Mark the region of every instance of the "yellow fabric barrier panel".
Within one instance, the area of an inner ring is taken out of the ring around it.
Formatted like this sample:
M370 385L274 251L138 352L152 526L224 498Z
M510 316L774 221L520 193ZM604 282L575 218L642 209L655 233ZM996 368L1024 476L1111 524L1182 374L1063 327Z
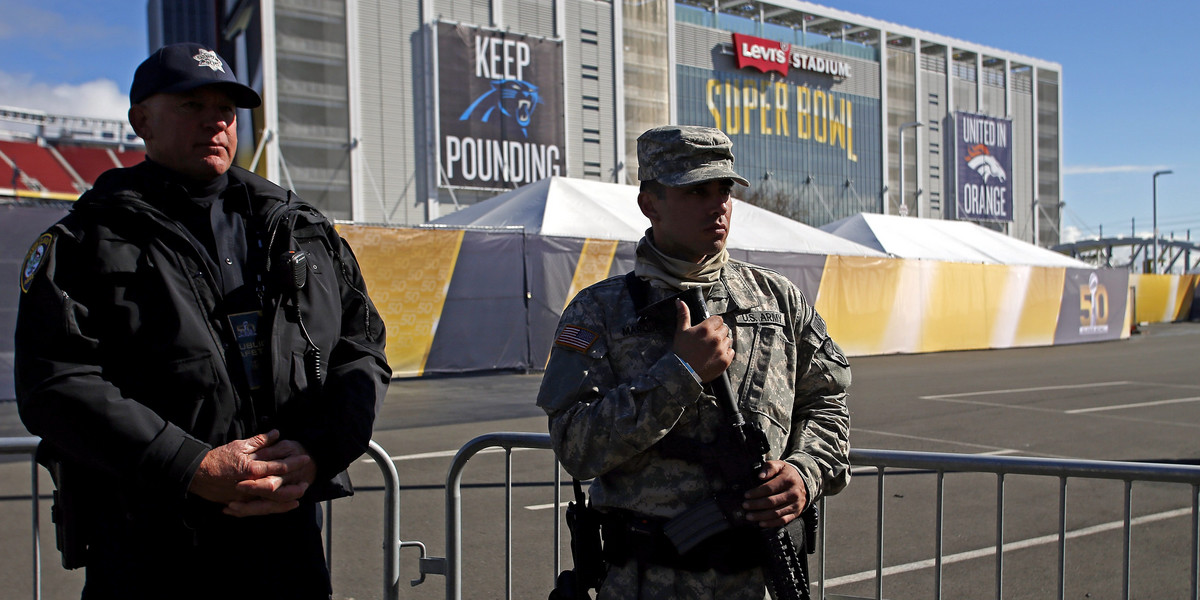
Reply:
M458 258L465 230L438 230L404 229L342 225L338 229L351 245L359 261L369 294L385 322L387 331L386 350L388 361L396 376L419 376L423 374Z
M1063 296L1065 268L992 265L931 261L830 256L826 262L815 307L827 322L831 333L847 354L860 356L892 353L925 352L1053 344Z
M1063 293L1066 269L1050 267L1008 267L1014 271L1022 274L1017 276L1026 278L1020 311L1010 344L998 344L992 347L1006 347L1048 345L1054 344L1056 327L1063 299Z
M885 258L827 256L815 305L817 310L827 322L830 333L846 353L852 355L884 354L902 351L903 347L886 339L893 320L901 324L905 321L919 323L919 315L904 311L904 303L897 301L906 297L898 291L903 287L905 260Z
M1191 308L1197 301L1196 294L1200 292L1200 273L1190 275L1190 281L1186 281L1184 285L1185 289L1182 300L1182 305L1179 310L1178 319L1184 319L1189 317L1191 313Z
M926 282L927 317L919 352L1010 347L1021 345L1049 345L1054 343L1056 325L1061 306L1065 269L1058 268L941 262L926 267L931 279Z
M924 293L925 317L917 352L943 351L953 349L976 349L989 347L991 325L996 313L991 292L1003 286L996 280L1004 274L993 269L990 277L986 277L981 265L944 262L920 261L922 269L922 289Z
M1136 287L1136 318L1138 322L1152 323L1176 321L1187 317L1200 275L1130 274L1130 285Z
M570 287L566 296L566 300L563 306L564 310L577 293L584 288L607 278L618 246L618 241L587 239L583 244Z

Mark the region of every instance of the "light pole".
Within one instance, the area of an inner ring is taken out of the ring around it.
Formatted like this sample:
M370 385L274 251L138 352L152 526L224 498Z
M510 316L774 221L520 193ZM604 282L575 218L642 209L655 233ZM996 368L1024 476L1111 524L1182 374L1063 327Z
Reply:
M1158 242L1159 234L1157 226L1157 178L1161 175L1172 174L1173 170L1161 170L1153 173L1152 179L1153 189L1152 199L1153 203L1152 214L1153 222L1152 226L1153 230L1153 242L1152 273L1158 274L1158 255L1159 251Z
M900 198L899 215L903 217L908 216L908 209L906 203L904 180L905 176L904 149L904 130L907 128L913 128L923 126L923 123L916 121L903 123L899 127L898 133L899 139L899 192Z

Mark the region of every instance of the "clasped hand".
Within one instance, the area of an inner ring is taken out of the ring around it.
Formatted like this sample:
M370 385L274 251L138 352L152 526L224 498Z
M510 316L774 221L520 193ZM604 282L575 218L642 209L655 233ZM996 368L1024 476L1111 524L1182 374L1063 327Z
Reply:
M287 512L297 507L300 499L315 479L316 466L311 457L300 443L292 440L281 440L277 429L242 440L237 440L210 450L203 459L189 487L189 492L207 500L224 505L223 513L240 517Z

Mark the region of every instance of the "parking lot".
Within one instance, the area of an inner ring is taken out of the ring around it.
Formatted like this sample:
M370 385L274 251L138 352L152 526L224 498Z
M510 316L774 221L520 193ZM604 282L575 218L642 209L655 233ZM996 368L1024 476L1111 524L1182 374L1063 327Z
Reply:
M861 448L1076 459L1197 463L1200 323L1149 326L1129 340L1074 346L853 358L852 445ZM375 439L394 457L401 479L401 539L423 541L434 557L445 554L445 479L452 456L470 438L493 431L545 432L545 418L533 404L540 374L493 374L395 381L377 424ZM553 580L553 461L548 451L512 452L512 537L505 532L505 453L483 454L471 462L464 480L464 598L501 598L510 587L514 598L544 598ZM1190 593L1192 487L1178 484L1138 484L1133 493L1132 595L1141 598L1180 598ZM1124 485L1121 481L1071 481L1067 493L1067 598L1120 598ZM992 598L997 590L995 561L997 480L994 475L952 474L945 476L943 597ZM1004 551L1004 598L1052 598L1057 581L1058 479L1015 476L1005 478ZM932 598L937 475L926 471L889 472L884 489L885 526L883 594L887 598ZM382 480L378 466L364 460L351 468L359 493L333 506L334 597L364 599L382 595ZM873 469L858 469L848 490L829 500L825 521L827 593L874 598L878 478ZM0 463L0 534L5 548L0 580L6 598L32 597L28 462ZM61 571L48 518L49 480L42 474L43 599L78 598L82 573ZM422 586L401 589L401 598L444 598L444 578L431 575ZM401 554L402 581L417 577L417 551L406 547ZM10 434L15 419L11 403L0 404L0 430ZM514 557L511 574L504 566L508 546Z

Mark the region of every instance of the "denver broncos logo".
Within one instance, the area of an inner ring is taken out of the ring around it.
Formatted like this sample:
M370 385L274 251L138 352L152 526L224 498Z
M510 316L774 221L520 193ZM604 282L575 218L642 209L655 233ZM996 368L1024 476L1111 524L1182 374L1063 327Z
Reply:
M983 144L978 144L969 149L964 159L970 168L977 172L983 179L985 185L990 177L995 177L1002 182L1006 180L1006 172L997 160L991 155L987 146Z
M524 135L528 137L527 129L532 121L535 109L542 101L536 85L520 80L491 80L491 89L480 95L462 114L458 120L463 121L470 119L473 113L480 112L480 122L488 122L494 112L499 111L500 114L516 123Z

